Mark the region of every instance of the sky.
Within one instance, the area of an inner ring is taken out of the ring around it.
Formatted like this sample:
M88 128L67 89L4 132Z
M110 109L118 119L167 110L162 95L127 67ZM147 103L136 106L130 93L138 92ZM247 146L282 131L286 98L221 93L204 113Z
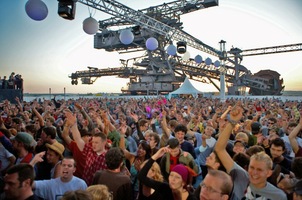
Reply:
M48 17L42 21L35 21L29 18L25 11L26 0L0 0L0 76L9 76L11 72L22 75L24 82L24 93L48 93L50 89L52 93L63 93L65 88L66 93L89 93L108 92L119 93L129 80L112 77L101 77L92 85L71 85L71 79L67 76L78 70L86 70L88 66L100 68L121 67L119 60L133 57L132 55L93 49L93 36L85 33L82 28L82 21L91 15L98 20L106 19L112 16L89 8L81 3L77 3L75 20L66 20L58 16L57 12L58 2L54 0L43 0L48 8ZM241 49L246 49L267 47L290 44L302 43L302 0L255 0L251 1L243 0L219 0L219 6L203 9L180 16L184 30L208 45L218 49L220 40L226 41L226 49L228 50L232 47L237 47ZM267 55L243 57L242 64L254 74L260 70L270 69L278 72L284 80L286 90L302 91L302 51L282 53ZM137 10L172 1L148 0L120 0L119 2ZM213 85L192 81L194 86L202 92L219 92ZM214 61L218 59L195 49L188 48L193 59L199 53L203 58L209 57ZM138 55L143 55L143 51Z

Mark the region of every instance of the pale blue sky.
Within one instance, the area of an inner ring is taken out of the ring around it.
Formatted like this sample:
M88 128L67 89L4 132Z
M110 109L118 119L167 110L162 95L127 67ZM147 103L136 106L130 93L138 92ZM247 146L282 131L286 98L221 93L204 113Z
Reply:
M77 2L76 19L72 21L65 20L57 15L57 0L44 0L49 10L47 18L40 22L34 21L27 16L25 10L26 0L0 0L0 77L7 76L13 71L18 74L22 74L24 81L25 92L36 93L47 93L51 87L53 93L62 93L65 86L67 92L75 93L120 92L121 87L125 86L128 80L111 77L101 77L92 85L71 85L68 75L78 70L83 70L90 66L101 68L120 67L119 59L126 59L134 56L125 54L121 55L115 52L107 52L93 48L93 36L86 34L82 29L82 21L89 16L88 7ZM183 22L184 30L212 47L219 49L219 41L225 39L227 51L233 46L243 49L257 48L298 43L302 43L302 0L219 0L219 6L201 10L181 16L181 21ZM264 69L270 69L278 71L284 79L286 90L302 90L302 50L300 52L244 57L242 64L254 73ZM141 9L171 1L148 0L119 0L124 4L135 9ZM218 91L211 85L193 82L194 87L202 91ZM93 10L95 19L100 20L111 17L107 14ZM189 48L192 58L199 54L207 58L205 53ZM210 56L213 61L218 59Z

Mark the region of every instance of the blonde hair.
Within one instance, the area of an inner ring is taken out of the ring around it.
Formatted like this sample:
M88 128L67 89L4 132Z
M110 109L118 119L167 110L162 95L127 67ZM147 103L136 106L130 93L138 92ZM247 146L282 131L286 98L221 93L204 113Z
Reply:
M92 195L93 199L94 200L111 200L113 199L112 195L109 191L108 187L105 185L99 184L97 185L92 185L87 188L87 191Z
M145 131L144 136L149 135L149 137L151 133L154 133L152 132L154 131L149 129Z
M252 155L250 159L251 160L253 159L257 161L264 162L266 163L267 168L271 170L273 166L273 162L272 160L265 152L261 151L262 152L259 152L255 154Z
M158 163L156 162L154 162L150 169L151 170L154 172L154 177L152 177L152 179L158 181L163 182L164 180L163 175L162 175L160 167ZM141 165L141 168L146 164L148 160L144 161Z

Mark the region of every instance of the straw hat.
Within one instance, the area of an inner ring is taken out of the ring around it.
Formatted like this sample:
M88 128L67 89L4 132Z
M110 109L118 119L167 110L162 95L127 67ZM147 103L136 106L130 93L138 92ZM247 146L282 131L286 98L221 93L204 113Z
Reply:
M56 142L52 144L46 144L46 146L47 148L52 150L59 154L62 159L63 157L63 153L65 149L63 145L58 142Z

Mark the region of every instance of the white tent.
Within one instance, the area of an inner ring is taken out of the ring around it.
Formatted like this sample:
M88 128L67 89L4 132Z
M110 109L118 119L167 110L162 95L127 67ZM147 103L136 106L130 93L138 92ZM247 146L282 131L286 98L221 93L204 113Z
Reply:
M188 94L189 96L189 94L196 98L198 95L199 94L203 92L201 92L195 88L189 80L187 76L185 79L185 80L182 85L178 89L174 91L169 93L168 96L169 100L173 95Z

